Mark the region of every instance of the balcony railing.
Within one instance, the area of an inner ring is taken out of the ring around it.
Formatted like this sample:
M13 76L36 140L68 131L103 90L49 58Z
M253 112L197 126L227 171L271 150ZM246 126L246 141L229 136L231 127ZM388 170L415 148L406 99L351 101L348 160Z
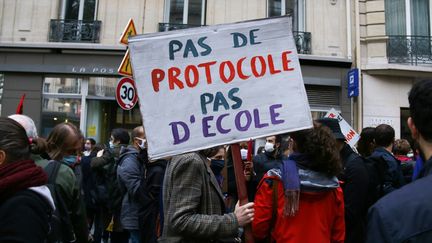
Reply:
M99 43L100 31L101 25L101 21L91 21L73 20L55 19L50 20L50 25L49 42L80 42L95 43Z
M297 49L298 53L301 54L311 54L311 33L307 32L293 31L294 39ZM174 30L190 28L196 27L200 27L200 25L179 24L167 23L159 23L159 32L169 31Z
M388 36L387 45L387 55L389 63L397 63L414 65L423 64L432 64L432 54L431 50L432 42L432 37L428 36L405 36L394 35Z

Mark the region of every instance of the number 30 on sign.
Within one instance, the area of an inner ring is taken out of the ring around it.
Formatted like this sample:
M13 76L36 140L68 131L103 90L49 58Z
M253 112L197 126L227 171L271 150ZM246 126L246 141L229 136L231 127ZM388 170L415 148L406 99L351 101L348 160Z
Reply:
M117 85L116 92L116 99L120 107L125 110L131 110L136 104L138 100L138 97L136 93L136 89L135 84L133 79L125 77L120 79Z

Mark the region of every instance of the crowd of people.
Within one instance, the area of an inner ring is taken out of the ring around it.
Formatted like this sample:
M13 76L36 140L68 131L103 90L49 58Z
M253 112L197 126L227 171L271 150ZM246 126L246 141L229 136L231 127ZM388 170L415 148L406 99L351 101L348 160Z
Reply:
M55 126L46 139L39 137L34 121L26 115L12 115L7 118L0 118L0 242L110 242L115 243L192 242L243 242L247 231L258 242L432 242L432 192L427 189L432 183L432 81L423 81L415 83L409 94L410 116L407 123L412 135L412 140L395 139L395 131L390 125L382 124L376 127L366 127L361 132L361 138L356 147L352 147L347 143L336 119L322 118L315 121L310 129L266 137L264 146L255 149L249 142L239 143L249 202L241 205L238 200L233 158L230 145L216 147L157 160L150 160L147 154L147 140L144 128L139 126L130 131L120 128L112 129L108 144L100 144L91 138L85 138L77 127L70 123L62 123Z

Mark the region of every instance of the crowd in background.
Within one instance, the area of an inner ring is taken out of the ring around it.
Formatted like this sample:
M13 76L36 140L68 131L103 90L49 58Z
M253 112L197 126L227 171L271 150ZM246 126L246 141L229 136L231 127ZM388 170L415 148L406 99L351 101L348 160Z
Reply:
M98 143L93 138L85 138L76 126L70 123L61 123L54 128L46 139L39 137L33 119L24 115L12 115L0 120L0 242L205 242L241 242L247 237L245 233L249 228L256 242L432 242L432 209L430 205L432 195L427 188L431 185L432 149L432 81L423 81L415 84L410 93L409 98L411 116L407 122L413 139L395 139L395 130L387 124L364 128L357 146L351 147L347 142L336 119L322 118L315 121L310 129L266 137L264 146L257 148L247 141L239 144L249 203L239 205L234 166L231 146L225 145L157 160L149 160L147 152L147 138L143 127L139 126L130 131L120 128L111 130L109 141Z

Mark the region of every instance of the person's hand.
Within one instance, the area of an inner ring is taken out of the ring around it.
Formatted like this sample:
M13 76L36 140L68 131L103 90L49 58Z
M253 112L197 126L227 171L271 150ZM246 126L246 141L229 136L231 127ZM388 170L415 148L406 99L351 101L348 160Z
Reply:
M239 224L242 227L248 224L253 221L254 217L254 203L252 202L250 202L242 206L239 206L239 202L238 201L235 207L234 214L235 214Z

